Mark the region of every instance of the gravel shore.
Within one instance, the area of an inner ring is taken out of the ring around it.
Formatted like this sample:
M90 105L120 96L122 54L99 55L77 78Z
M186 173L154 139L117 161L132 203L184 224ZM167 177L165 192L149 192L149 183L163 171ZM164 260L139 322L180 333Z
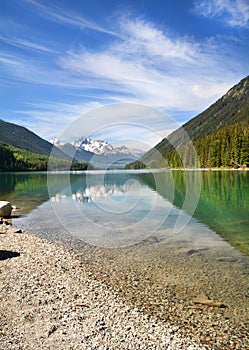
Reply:
M127 301L125 295L117 292L106 283L96 276L79 254L58 244L49 242L37 236L24 232L18 232L9 225L1 224L0 229L0 338L0 350L35 349L162 349L190 350L199 349L249 349L247 331L244 325L237 325L226 318L226 313L218 312L208 306L198 306L190 305L187 313L182 313L182 317L193 314L195 309L202 310L199 314L199 321L192 325L192 328L203 326L202 332L206 329L206 339L205 343L196 337L192 337L174 322L169 323L166 317L156 317L150 312ZM96 269L104 263L99 256L95 256L96 264ZM181 322L187 324L190 320L182 318ZM181 309L184 309L184 301L181 301ZM219 335L214 332L219 328ZM174 308L171 315L174 319ZM215 333L218 338L214 341ZM179 318L176 312L175 319ZM209 333L212 327L213 333ZM195 319L191 318L192 324Z

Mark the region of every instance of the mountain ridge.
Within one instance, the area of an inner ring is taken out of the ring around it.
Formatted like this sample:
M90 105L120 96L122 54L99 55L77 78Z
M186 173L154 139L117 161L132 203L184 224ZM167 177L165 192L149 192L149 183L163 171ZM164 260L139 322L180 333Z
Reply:
M77 161L74 157L74 153L70 156L52 144L38 136L33 132L22 126L0 120L0 171L39 171L54 170L70 170L68 169L77 170L91 170L94 168L84 159Z
M144 152L138 149L128 147L124 145L120 146L113 146L110 142L106 141L97 140L85 137L81 137L76 139L70 143L62 143L57 136L49 140L56 145L60 149L69 156L74 158L78 161L91 161L95 168L99 168L104 169L111 167L118 168L124 168L125 165L139 158Z
M127 168L135 168L152 167L156 164L160 164L160 161L155 162L155 158L158 158L158 154L164 158L175 150L187 145L190 139L193 143L203 139L209 135L214 135L226 127L242 123L249 123L249 76L244 78L237 84L228 90L226 94L221 97L205 110L176 130L150 150L137 161L128 165ZM247 143L248 137L247 127L245 124L245 136L241 143Z
M49 142L60 148L64 148L62 147L66 145L71 145L75 147L76 149L80 149L84 151L89 152L92 154L99 155L107 155L120 153L125 154L132 155L137 157L142 156L143 152L142 150L134 148L130 148L125 145L117 146L113 146L110 142L106 141L93 139L86 137L82 136L69 143L62 143L58 137L53 137L53 138L49 140Z
M70 160L70 158L64 153L53 145L36 134L30 130L22 126L13 123L7 122L1 119L0 120L0 143L12 146L18 148L23 149L27 151L43 155L50 156L53 149L53 155L59 159L63 159Z

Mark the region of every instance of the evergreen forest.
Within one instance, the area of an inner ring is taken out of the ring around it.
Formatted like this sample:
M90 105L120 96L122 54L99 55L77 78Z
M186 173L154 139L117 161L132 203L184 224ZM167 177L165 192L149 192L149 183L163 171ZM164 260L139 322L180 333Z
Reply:
M53 157L50 158L49 156L31 152L19 148L4 144L0 144L0 172L15 171L44 171L48 170L48 163L49 165L49 170L90 170L94 168L88 163L84 162L71 162L67 160L60 159Z
M165 150L161 149L154 152L154 157L150 157L147 159L139 161L139 160L127 165L126 169L160 168L166 168L164 167L175 168L244 168L249 167L249 121L238 123L224 127L216 132L212 133L192 142L188 142L183 145L178 147L175 149L164 140Z

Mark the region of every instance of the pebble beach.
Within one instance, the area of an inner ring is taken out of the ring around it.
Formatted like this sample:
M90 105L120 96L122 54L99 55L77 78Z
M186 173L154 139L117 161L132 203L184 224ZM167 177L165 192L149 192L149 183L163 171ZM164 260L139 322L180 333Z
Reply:
M138 298L130 296L137 291L135 287L137 276L123 279L112 283L106 274L99 274L107 260L113 262L114 256L109 260L93 249L88 256L82 251L80 255L75 250L12 227L3 221L0 228L0 350L35 349L172 349L238 349L249 350L247 313L248 309L246 291L248 279L244 271L242 289L239 303L227 305L231 301L225 298L225 305L215 298L214 302L208 297L201 295L196 299L179 300L178 285L171 285L167 293L160 300L158 296L157 307L152 306L157 303L152 297L150 302L145 293ZM151 288L151 296L153 293L153 286L148 277L143 276ZM87 263L92 253L95 257L95 264ZM162 312L152 312L156 309Z

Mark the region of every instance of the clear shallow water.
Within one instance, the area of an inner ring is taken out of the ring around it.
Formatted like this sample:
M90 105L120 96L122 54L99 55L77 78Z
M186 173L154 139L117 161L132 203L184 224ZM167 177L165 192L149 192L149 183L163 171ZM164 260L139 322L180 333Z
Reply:
M195 335L205 343L208 334L213 334L214 349L216 335L223 337L220 325L224 323L224 341L219 348L226 348L230 340L226 342L226 329L231 330L238 338L243 339L248 332L248 312L249 258L233 247L248 253L248 173L236 172L158 171L154 173L138 172L51 174L47 180L47 174L0 174L0 187L1 199L9 200L21 209L22 216L13 220L15 225L52 241L59 241L75 250L83 268L89 275L103 283L128 304L134 306L145 313L159 318L180 329L190 336ZM204 295L215 301L222 302L227 308L207 308L193 305L193 298Z
M153 173L143 172L120 172L105 172L50 174L48 178L46 173L18 173L0 174L0 198L10 201L28 215L17 220L17 224L23 225L27 230L46 234L57 235L68 234L91 244L103 247L118 247L131 246L147 239L153 239L157 241L178 240L181 235L194 246L205 238L205 244L201 244L202 248L217 244L217 240L222 242L221 237L241 251L249 255L249 200L249 173L236 171L157 171Z

